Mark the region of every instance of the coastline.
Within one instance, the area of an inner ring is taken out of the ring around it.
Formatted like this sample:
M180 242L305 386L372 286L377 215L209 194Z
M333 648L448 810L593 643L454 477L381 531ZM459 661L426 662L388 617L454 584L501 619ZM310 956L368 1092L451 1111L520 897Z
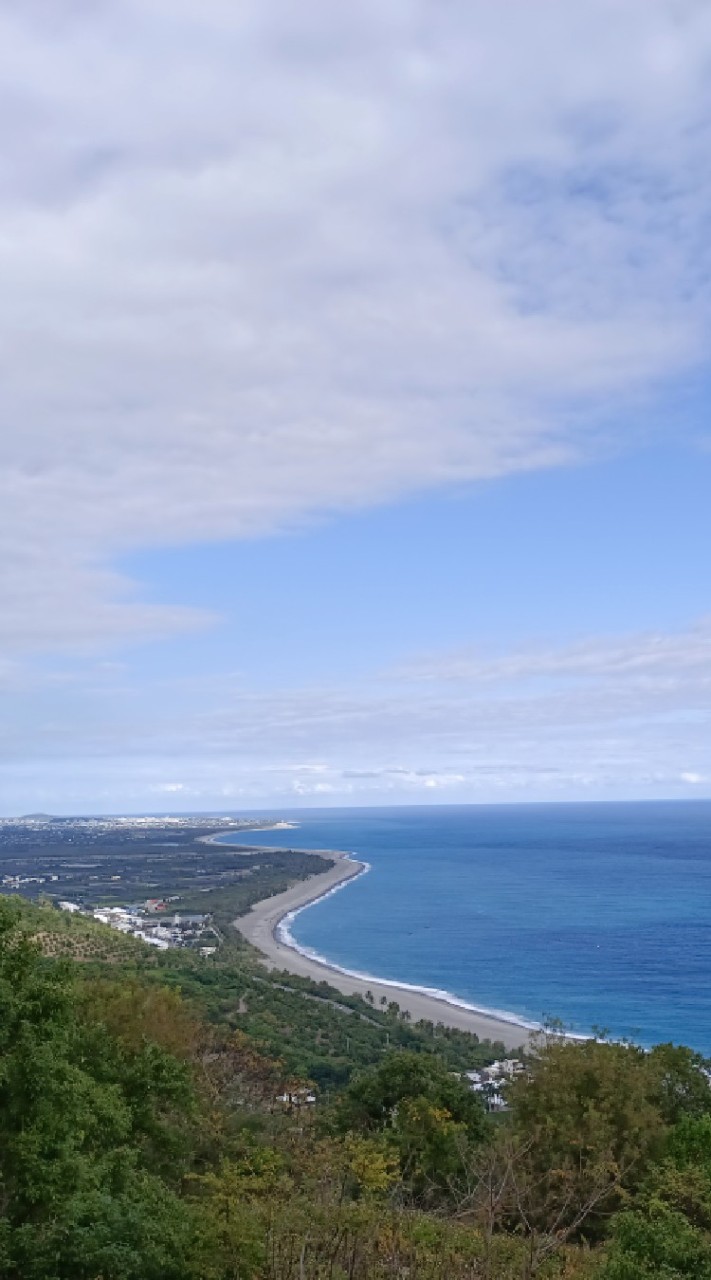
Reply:
M258 832L280 830L292 830L298 827L298 823L282 820L277 820L265 826L256 822L252 825L247 825L219 831L203 836L197 837L197 843L214 844L224 844L224 836L238 835L252 831ZM233 846L239 852L241 846Z
M474 1033L480 1038L501 1041L508 1050L522 1047L535 1029L518 1021L456 1002L454 997L391 981L349 972L306 954L290 940L288 925L298 912L345 886L347 882L368 871L369 865L341 851L301 850L330 861L335 865L293 885L285 891L254 904L247 914L234 920L233 925L261 954L267 968L282 969L317 982L325 981L343 993L364 995L370 990L377 1006L384 999L397 1002L402 1010L409 1012L413 1022L426 1020Z

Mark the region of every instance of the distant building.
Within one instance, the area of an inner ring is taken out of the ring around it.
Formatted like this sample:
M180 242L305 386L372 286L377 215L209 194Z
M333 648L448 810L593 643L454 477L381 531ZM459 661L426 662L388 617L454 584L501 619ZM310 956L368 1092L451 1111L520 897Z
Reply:
M300 1107L304 1105L314 1105L317 1100L314 1093L306 1089L301 1089L294 1092L285 1092L277 1096L275 1100L289 1107Z
M491 1112L501 1112L509 1109L509 1104L505 1095L508 1084L514 1079L526 1072L526 1065L519 1059L507 1059L495 1062L484 1068L465 1072L464 1077L468 1082L472 1091L481 1095L487 1110Z
M493 1113L506 1111L510 1108L508 1103L499 1093L493 1093L486 1098L486 1108L488 1112Z

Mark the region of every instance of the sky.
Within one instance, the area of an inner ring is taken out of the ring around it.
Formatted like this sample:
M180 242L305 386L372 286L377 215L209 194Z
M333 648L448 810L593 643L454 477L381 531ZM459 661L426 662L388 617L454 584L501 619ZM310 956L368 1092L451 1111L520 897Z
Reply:
M711 8L705 0L393 0L346 5L278 0L0 0L0 814L273 810L310 806L711 797Z

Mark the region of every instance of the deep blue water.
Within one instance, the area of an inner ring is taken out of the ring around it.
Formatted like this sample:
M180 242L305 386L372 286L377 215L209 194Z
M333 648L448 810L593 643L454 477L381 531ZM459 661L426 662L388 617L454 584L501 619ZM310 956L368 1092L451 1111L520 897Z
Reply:
M280 815L299 822L299 831L250 833L250 843L351 851L371 864L371 872L300 913L291 927L296 942L347 969L449 992L476 1005L538 1021L549 1015L560 1018L571 1030L586 1032L596 1027L649 1044L662 1040L683 1042L711 1055L711 801L654 803L428 807L303 811Z

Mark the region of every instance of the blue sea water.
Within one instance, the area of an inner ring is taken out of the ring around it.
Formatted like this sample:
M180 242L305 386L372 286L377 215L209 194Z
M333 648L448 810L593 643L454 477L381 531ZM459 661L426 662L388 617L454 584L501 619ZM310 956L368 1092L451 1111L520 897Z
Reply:
M672 1039L711 1054L711 801L311 810L279 814L299 823L299 830L287 833L290 847L347 850L370 864L371 871L299 913L290 927L296 944L348 970L447 992L474 1005L537 1023L549 1016L560 1018L570 1030L586 1034L595 1027L648 1044ZM284 846L286 833L250 833L249 843Z

